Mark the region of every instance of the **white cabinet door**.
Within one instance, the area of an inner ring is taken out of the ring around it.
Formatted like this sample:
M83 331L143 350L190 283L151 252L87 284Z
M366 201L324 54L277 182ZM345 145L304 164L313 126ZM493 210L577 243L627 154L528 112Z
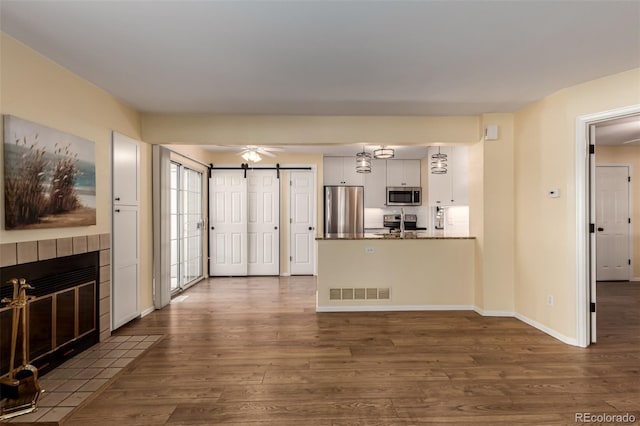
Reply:
M428 151L429 163L429 173L427 178L429 191L428 195L429 201L429 205L434 206L440 206L451 205L452 184L451 175L451 169L449 168L447 174L435 174L431 173L431 155L438 153L439 152L448 156L447 163L449 167L451 151L450 147L429 147Z
M346 185L353 186L360 186L364 185L364 179L365 173L357 173L356 169L356 165L355 156L353 157L343 157L343 177Z
M138 289L139 275L139 249L137 235L139 235L139 221L138 208L134 206L114 206L113 225L113 268L112 291L112 325L114 330L139 316L139 293Z
M420 187L420 160L387 160L387 186L399 187L402 186L407 186Z
M324 185L344 185L345 183L343 175L343 157L324 157L323 166L323 179Z
M357 173L355 168L356 166L355 157L325 157L323 163L323 179L324 185L343 185L360 186L364 184L364 179L363 174Z
M386 160L374 160L372 162L372 172L364 175L364 202L365 208L384 208L386 201L386 184L387 164Z
M468 170L469 166L468 153L468 148L465 146L457 146L452 148L450 160L451 176L451 204L457 206L469 205L468 188Z
M210 276L247 276L247 211L246 207L247 191L246 181L242 171L230 170L213 171L210 181L210 250Z
M247 197L247 223L248 275L279 275L280 270L279 265L280 207L280 181L276 175L276 171L253 171L248 174L247 179L248 190Z
M114 203L124 205L138 205L139 201L139 160L140 158L139 145L137 141L126 136L113 132L113 191Z

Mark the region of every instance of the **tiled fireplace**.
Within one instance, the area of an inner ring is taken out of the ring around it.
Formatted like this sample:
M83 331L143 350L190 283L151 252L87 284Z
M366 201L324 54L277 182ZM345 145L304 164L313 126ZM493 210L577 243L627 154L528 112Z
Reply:
M110 234L102 234L5 244L0 245L0 292L3 297L11 296L12 288L6 281L12 278L25 278L35 288L27 293L37 297L29 303L27 310L27 323L30 333L27 349L30 361L44 373L99 341L103 341L110 336ZM0 309L0 376L8 372L8 356L10 351L11 310L3 305ZM18 355L21 350L21 339L18 339ZM17 356L17 363L22 360Z

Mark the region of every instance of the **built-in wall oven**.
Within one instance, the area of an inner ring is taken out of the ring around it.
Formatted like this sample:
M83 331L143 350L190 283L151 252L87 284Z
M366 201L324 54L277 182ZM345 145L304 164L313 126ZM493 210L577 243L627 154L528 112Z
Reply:
M421 187L386 187L386 206L416 206L421 205Z

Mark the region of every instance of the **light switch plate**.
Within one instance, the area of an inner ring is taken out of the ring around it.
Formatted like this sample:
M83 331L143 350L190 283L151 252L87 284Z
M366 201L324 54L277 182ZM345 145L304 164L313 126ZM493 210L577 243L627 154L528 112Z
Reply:
M370 254L374 253L375 251L376 250L372 247L366 247L365 249L365 253Z

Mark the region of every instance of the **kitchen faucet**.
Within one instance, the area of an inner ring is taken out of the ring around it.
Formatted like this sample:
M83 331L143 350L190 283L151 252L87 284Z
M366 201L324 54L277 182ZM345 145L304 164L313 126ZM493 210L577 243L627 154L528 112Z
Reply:
M404 208L401 208L400 223L400 238L405 238L405 215Z

